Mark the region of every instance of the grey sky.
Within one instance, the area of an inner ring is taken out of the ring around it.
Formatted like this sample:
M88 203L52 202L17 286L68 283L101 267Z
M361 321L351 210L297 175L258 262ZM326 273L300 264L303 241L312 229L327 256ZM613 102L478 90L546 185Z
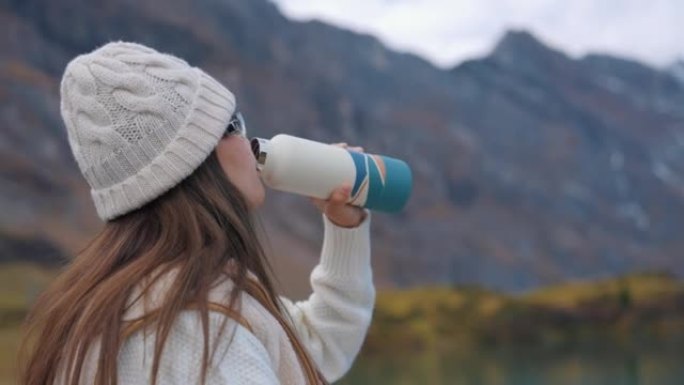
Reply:
M523 28L530 31L547 44L559 48L575 57L591 52L602 52L635 59L660 67L671 64L678 58L684 59L684 0L581 0L567 1L539 0L278 0L273 0L287 17L298 20L318 19L353 30L372 34L393 49L416 53L443 67L449 67L465 59L485 55L506 30L513 28Z

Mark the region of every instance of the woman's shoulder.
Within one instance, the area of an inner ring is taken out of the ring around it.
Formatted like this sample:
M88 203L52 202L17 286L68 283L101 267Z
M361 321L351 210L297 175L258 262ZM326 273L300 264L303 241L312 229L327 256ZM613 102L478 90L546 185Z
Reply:
M265 338L273 335L275 331L279 331L279 325L278 321L256 296L251 294L249 290L241 290L237 297L235 307L242 317L248 322L253 333L259 337ZM235 286L233 281L228 274L224 274L216 285L210 290L208 300L213 311L222 312L222 306L227 306L230 301L230 296ZM257 276L249 270L246 277L253 282L259 282Z
M232 306L230 302L231 295L235 286L227 267L212 285L207 298L210 313L220 318L227 317L234 319L265 343L269 343L279 336L279 323L273 316L258 300L247 291L241 290ZM158 309L165 299L165 295L175 279L178 269L171 268L158 277L153 284L149 285L144 282L139 283L134 289L129 298L123 317L123 322L133 322ZM189 304L188 308L183 310L183 314L188 315L188 312L197 314L197 307ZM257 276L252 272L247 270L247 278L258 282ZM147 287L143 296L142 289Z
M228 270L225 270L212 285L208 295L210 329L226 328L222 333L229 336L235 333L250 335L263 346L268 353L272 362L277 365L280 361L280 347L285 333L278 321L256 298L245 291L240 291L232 307L230 307L230 298L235 285ZM200 321L201 315L197 309L190 307L179 312L179 323L196 325L196 329L187 329L201 331ZM248 271L248 279L253 279L258 281L256 275ZM202 333L198 332L192 337L202 339ZM187 330L177 330L181 334L186 334ZM159 298L156 293L152 292L153 298ZM216 334L211 333L210 337L211 341ZM170 334L174 334L176 329L172 329ZM138 314L145 312L138 309ZM161 286L169 284L162 282Z

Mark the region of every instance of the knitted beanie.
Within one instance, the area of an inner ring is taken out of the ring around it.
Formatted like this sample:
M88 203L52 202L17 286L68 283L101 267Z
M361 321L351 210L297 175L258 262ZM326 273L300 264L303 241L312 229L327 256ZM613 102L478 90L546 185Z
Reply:
M91 187L90 191L99 217L106 221L138 208L158 197L192 173L207 157L218 143L235 109L235 96L217 81L201 70L172 55L160 53L140 44L124 42L111 42L91 52L74 58L67 66L61 82L61 114L66 126L70 146L81 172Z

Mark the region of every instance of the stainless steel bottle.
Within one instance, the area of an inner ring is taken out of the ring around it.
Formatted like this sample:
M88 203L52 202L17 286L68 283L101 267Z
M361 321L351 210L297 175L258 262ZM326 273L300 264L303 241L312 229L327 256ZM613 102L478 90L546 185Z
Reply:
M276 190L324 199L328 198L333 189L346 182L353 186L349 204L375 210L390 212L397 212L403 209L410 196L412 185L412 175L410 167L401 160L385 156L356 152L332 145L284 134L278 134L271 139L251 138L252 151L257 159L257 167L260 171L260 176L265 185Z

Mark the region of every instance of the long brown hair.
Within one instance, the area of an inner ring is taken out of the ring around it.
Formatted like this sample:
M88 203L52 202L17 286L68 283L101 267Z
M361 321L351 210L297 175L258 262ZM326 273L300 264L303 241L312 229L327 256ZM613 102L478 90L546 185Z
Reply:
M212 285L225 270L226 263L234 261L237 268L230 275L234 285L230 296L229 307L233 308L240 292L244 290L248 270L254 273L274 300L279 301L269 276L272 271L255 230L255 218L249 210L246 199L224 174L214 151L190 176L161 196L142 207L108 222L37 300L27 318L20 362L19 383L26 385L52 384L57 378L59 367L66 368L65 384L74 385L78 383L88 348L97 338L101 338L95 384L117 384L117 356L122 344L121 331L127 300L136 285L160 267L165 267L149 281L148 289L164 272L177 267L176 279L154 317L156 337L152 380L156 384L161 351L176 316L190 303L197 304L200 313L204 339L201 380L204 384L209 361L208 324L208 293Z

